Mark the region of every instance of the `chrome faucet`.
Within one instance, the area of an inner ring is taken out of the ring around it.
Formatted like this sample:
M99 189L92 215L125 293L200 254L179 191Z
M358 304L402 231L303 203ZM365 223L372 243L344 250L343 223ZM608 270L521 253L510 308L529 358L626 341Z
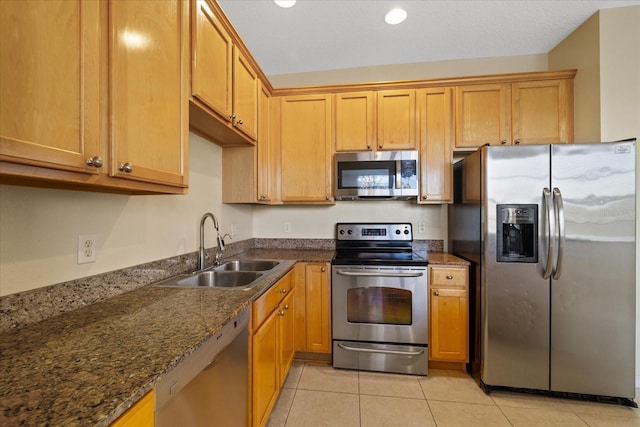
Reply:
M203 270L205 263L206 254L204 246L204 225L207 218L211 218L214 224L216 231L216 241L217 245L215 258L214 265L220 265L223 255L224 247L224 243L223 239L220 235L219 230L219 225L217 219L213 214L208 212L203 215L200 222L200 243L198 263L198 270Z

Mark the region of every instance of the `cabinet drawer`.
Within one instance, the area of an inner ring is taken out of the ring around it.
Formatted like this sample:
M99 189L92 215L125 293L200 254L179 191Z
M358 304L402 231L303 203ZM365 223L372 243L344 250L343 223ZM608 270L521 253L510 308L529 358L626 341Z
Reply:
M288 273L268 290L268 291L252 304L252 325L254 329L258 328L270 314L290 292L293 286L292 275L293 277L293 270Z
M446 286L467 287L467 268L449 268L431 267L430 283L430 287L441 286Z

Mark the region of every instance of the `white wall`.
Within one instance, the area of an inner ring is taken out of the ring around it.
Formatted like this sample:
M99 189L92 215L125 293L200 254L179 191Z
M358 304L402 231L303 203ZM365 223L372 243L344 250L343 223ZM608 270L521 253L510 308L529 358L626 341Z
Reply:
M446 206L417 205L415 201L411 202L405 201L346 201L342 202L338 201L334 206L277 206L273 207L259 206L254 209L254 237L265 238L322 238L333 239L335 235L335 223L340 222L409 222L414 225L414 239L427 239L446 240ZM285 234L284 229L285 222L291 223L291 232ZM425 226L424 232L420 232L419 226L422 221Z
M0 185L0 296L14 293L195 251L199 245L199 221L203 213L210 211L220 218L223 232L229 232L231 220L238 225L238 235L234 240L242 240L252 236L252 206L223 206L221 202L221 148L190 133L190 184L189 195L164 195L134 196L10 186ZM95 263L77 265L77 242L79 234L96 234L97 259ZM207 248L214 245L211 223L207 222Z

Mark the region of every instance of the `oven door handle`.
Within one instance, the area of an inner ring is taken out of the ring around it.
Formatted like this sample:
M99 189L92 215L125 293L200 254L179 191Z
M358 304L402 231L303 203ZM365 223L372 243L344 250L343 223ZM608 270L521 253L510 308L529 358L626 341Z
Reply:
M356 272L341 270L336 270L337 274L345 276L355 276L378 277L420 277L424 275L424 272L404 273L396 273L374 272Z
M377 353L394 355L413 356L418 356L424 353L424 349L420 349L416 351L401 351L395 350L373 349L367 348L353 347L340 343L336 344L341 348L348 351L368 353Z

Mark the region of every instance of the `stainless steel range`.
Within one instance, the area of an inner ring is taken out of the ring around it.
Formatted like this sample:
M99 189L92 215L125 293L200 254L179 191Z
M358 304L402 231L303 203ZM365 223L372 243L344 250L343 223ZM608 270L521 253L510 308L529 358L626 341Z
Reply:
M428 362L428 291L426 259L413 251L412 227L410 223L337 223L336 228L336 253L332 262L332 307L333 367L341 368L426 375Z

